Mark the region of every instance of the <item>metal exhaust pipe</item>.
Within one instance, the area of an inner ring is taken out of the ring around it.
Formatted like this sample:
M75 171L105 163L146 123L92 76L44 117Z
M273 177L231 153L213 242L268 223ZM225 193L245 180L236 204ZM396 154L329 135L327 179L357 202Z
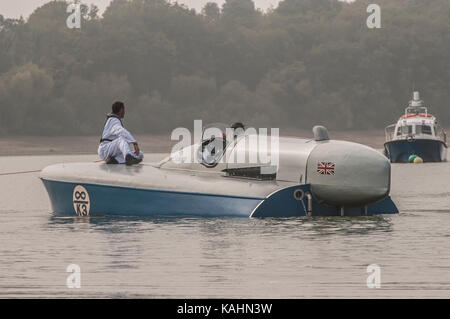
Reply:
M310 192L307 192L306 195L308 201L307 210L307 214L310 218L312 215L312 204L313 200L312 196Z

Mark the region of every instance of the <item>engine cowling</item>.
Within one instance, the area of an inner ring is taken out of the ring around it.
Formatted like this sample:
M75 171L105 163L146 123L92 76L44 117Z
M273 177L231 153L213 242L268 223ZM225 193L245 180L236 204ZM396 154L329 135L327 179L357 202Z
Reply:
M387 158L377 151L369 147L355 143L343 141L335 141L328 140L319 143L312 151L307 161L307 183L311 184L311 190L314 196L320 201L326 204L341 207L348 207L366 205L374 203L385 198L389 194L390 188L390 170L391 166Z

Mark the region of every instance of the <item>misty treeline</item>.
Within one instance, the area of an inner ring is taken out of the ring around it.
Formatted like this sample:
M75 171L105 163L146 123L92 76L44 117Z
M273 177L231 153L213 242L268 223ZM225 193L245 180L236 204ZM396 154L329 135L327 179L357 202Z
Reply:
M20 134L55 135L99 134L113 100L123 100L127 106L126 124L135 133L165 133L179 126L192 127L194 118L208 122L242 122L260 127L309 128L320 123L334 129L353 129L380 128L395 121L402 112L415 87L444 125L450 125L450 0L376 0L381 8L382 29L369 29L366 24L368 6L374 0L360 0L350 4L331 0L286 0L267 12L256 10L252 0L227 0L222 7L210 2L198 13L181 5L169 3L163 0L114 0L101 18L96 7L83 5L81 29L69 29L66 24L68 16L66 2L52 1L38 9L26 19L6 19L0 16L0 135Z

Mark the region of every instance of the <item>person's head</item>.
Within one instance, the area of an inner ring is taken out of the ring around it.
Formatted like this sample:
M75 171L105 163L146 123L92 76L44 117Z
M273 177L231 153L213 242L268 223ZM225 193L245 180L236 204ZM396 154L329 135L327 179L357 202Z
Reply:
M234 131L234 138L235 138L243 133L244 133L245 129L244 125L240 122L236 122L232 124L231 127Z
M113 103L112 108L112 113L115 114L121 118L124 118L125 112L125 106L123 102L117 101Z

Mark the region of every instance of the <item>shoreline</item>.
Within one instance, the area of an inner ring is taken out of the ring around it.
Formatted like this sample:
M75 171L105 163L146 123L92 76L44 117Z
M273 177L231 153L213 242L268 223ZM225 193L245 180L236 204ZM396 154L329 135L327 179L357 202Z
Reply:
M99 136L6 136L0 137L0 156L16 156L39 155L78 155L97 154L98 142ZM384 135L384 130L368 130L366 131L330 131L329 134L330 139L344 140L363 144L375 148L382 148L385 140ZM171 149L178 141L171 141L169 134L165 135L144 134L140 135L134 135L144 153L170 153ZM304 130L288 129L286 130L280 130L280 136L286 136L304 138L313 138L311 130Z
M23 156L46 155L86 155L97 154L97 150L99 142L99 136L56 136L52 137L46 136L7 136L5 137L0 137L0 156ZM170 141L170 136L150 135L134 135L142 149L147 153L168 153L176 141Z

